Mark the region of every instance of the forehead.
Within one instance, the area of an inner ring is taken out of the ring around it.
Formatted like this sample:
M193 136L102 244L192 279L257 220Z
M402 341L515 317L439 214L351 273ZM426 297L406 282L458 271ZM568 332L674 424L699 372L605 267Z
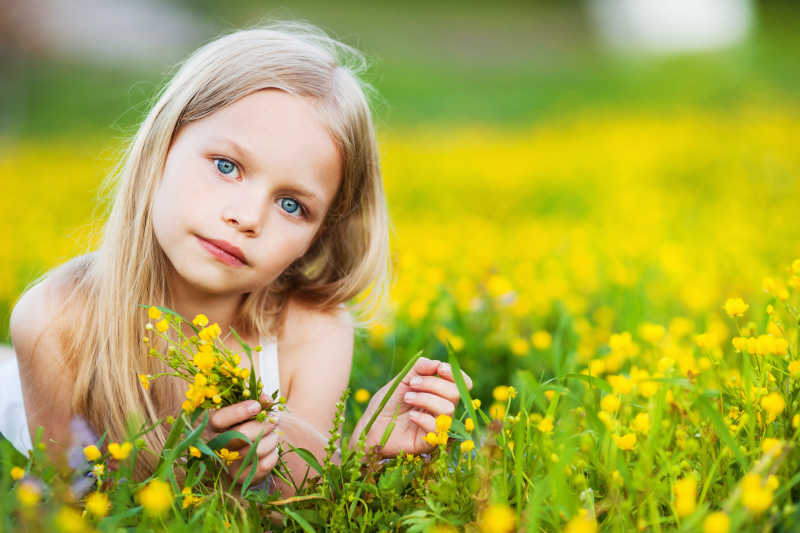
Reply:
M341 163L339 151L333 138L318 117L310 97L297 96L277 89L264 89L246 96L204 118L186 125L186 131L196 142L231 144L236 144L250 156L248 161L242 163L251 170L263 170L282 176L317 182L332 197L338 185L341 172Z

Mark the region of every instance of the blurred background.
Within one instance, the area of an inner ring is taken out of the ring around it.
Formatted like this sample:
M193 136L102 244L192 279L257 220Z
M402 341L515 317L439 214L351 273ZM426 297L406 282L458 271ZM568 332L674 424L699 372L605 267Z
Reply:
M448 337L461 354L468 372L485 372L477 390L510 380L514 367L553 373L571 361L585 361L603 347L612 332L635 331L645 322L669 326L677 316L688 332L710 332L720 347L731 333L719 319L724 298L734 294L764 299L762 277L778 273L798 255L798 136L800 92L800 11L796 2L732 0L634 0L441 2L294 2L182 0L1 0L0 5L0 173L5 194L0 199L0 342L10 343L7 319L22 290L38 275L91 246L98 208L97 187L174 64L221 32L269 18L307 20L365 52L372 66L366 77L382 96L375 104L384 175L393 221L397 281L393 296L396 318L371 329L358 343L353 382L371 389L418 348L442 358L441 340Z

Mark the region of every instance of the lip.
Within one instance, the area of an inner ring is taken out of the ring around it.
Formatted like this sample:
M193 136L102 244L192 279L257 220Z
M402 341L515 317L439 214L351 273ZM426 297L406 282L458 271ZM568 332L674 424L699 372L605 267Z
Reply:
M231 244L226 241L213 239L206 239L197 237L201 244L207 250L221 261L232 266L240 266L247 265L244 254L239 248Z

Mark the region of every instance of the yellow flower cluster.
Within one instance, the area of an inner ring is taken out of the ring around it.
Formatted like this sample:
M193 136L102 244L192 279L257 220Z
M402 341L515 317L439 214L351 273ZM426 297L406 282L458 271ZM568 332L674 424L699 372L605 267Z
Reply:
M767 334L763 334L756 337L734 337L731 342L737 352L747 352L756 355L762 356L773 355L782 356L787 354L789 345L787 340L782 337L777 337Z
M173 495L172 490L169 484L159 479L153 479L142 489L137 494L138 501L146 513L153 516L158 516L164 514L172 506L173 500Z
M685 517L690 515L696 510L697 480L692 477L688 477L675 482L673 489L675 497L675 504L676 512L679 517Z
M429 432L425 435L424 439L428 444L433 446L442 445L446 445L448 440L448 432L452 423L452 417L443 414L438 416L435 421L437 432Z
M773 475L765 480L758 474L751 473L744 476L740 483L742 492L741 497L742 504L747 510L756 515L761 514L771 506L773 499L773 495L774 491L777 487L777 480Z

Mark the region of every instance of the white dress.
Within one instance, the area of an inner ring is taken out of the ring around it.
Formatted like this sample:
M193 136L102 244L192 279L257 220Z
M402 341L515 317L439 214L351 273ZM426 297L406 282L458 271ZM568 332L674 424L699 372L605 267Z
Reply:
M17 361L17 357L13 356L0 361L0 434L11 442L17 450L27 456L27 452L32 449L32 443L25 413ZM277 346L277 339L268 337L261 340L262 350L259 355L260 375L264 386L262 391L269 396L277 389L280 397L280 385Z

